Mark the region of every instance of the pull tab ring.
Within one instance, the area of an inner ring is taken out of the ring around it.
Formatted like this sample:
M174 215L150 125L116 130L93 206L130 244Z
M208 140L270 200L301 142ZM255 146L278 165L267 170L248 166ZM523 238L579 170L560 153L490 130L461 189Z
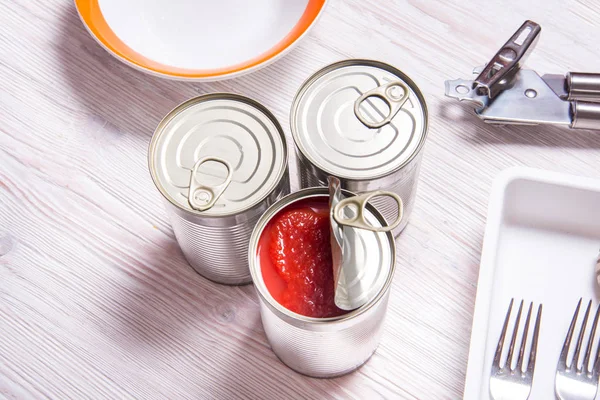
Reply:
M224 192L231 182L233 173L231 165L226 160L212 156L201 158L196 162L191 172L189 192L188 197L188 201L190 205L194 210L203 211L210 209L216 202ZM227 175L225 181L219 185L213 186L204 185L196 179L197 171L200 166L209 161L214 161L223 165L227 168Z
M379 190L344 199L337 203L333 209L333 219L341 226L345 226L358 228L376 232L388 232L399 226L403 217L403 202L399 195L393 192ZM386 226L378 227L371 225L365 218L365 208L368 201L375 197L390 197L394 199L398 205L398 216L394 222ZM354 217L348 218L344 215L344 208L353 205L358 209Z
M410 91L408 87L404 82L398 81L393 81L377 87L361 95L354 103L354 112L356 116L363 124L369 128L375 129L380 128L387 124L392 120L408 99ZM377 122L372 122L367 119L360 109L361 103L370 97L377 97L384 101L388 106L390 110L389 114L381 121Z

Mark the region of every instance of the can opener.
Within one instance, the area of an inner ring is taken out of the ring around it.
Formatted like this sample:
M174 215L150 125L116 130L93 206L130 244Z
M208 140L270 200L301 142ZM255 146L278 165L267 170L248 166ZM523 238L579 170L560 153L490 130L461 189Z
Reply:
M328 181L330 198L329 202L330 208L331 235L330 239L332 251L334 283L334 301L337 307L344 310L353 310L367 303L377 296L378 288L374 286L374 282L367 279L371 275L365 273L365 264L366 256L363 248L357 245L362 240L355 229L362 229L377 232L388 232L394 229L401 223L403 214L403 203L401 199L396 193L385 191L374 191L351 197L345 198L341 190L341 183L338 178L329 176ZM393 198L398 205L398 216L394 222L385 226L374 226L365 219L365 207L369 200L379 196L387 196Z
M474 80L457 79L445 81L445 96L476 104L475 113L487 123L498 124L536 125L540 124L561 125L569 128L594 129L600 130L600 74L568 72L566 76L553 74L540 75L535 71L522 68L524 61L534 47L541 31L540 25L528 20L522 25L486 65L474 69L473 74L477 75Z

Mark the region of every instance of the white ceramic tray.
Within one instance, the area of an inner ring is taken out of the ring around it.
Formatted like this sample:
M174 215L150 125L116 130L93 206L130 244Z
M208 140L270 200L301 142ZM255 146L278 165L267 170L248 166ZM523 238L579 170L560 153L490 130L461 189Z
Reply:
M554 376L560 350L577 302L580 297L598 302L600 292L595 282L595 266L600 246L600 181L525 168L513 168L502 173L497 179L492 190L480 269L465 387L464 400L489 399L489 378L492 360L510 299L530 301L543 304L543 312L534 379L530 400L543 400L554 399Z

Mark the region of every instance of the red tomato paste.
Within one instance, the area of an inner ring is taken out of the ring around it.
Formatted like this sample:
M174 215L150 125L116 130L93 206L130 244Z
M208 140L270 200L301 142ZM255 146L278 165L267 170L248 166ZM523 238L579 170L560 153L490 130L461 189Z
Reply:
M329 207L327 198L321 199L309 199L295 203L279 212L267 225L263 231L259 243L258 252L263 278L267 288L274 299L289 310L302 315L320 318L339 316L347 312L338 308L334 302L334 289L330 234Z

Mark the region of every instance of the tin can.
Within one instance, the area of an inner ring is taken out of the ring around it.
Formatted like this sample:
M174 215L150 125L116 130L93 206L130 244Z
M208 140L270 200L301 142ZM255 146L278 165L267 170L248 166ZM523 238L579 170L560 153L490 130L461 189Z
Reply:
M162 194L174 233L186 259L197 272L215 282L232 285L250 283L251 277L246 259L249 240L253 229L260 216L278 199L289 193L288 157L284 133L276 118L262 105L241 95L216 93L197 97L183 103L170 112L158 125L149 146L149 167L154 183Z
M405 228L414 205L422 153L428 129L428 116L426 104L421 92L411 79L394 67L377 61L356 59L343 61L327 66L310 77L300 88L293 102L290 119L291 129L297 151L301 187L327 186L327 176L335 176L341 180L343 188L358 193L384 189L398 193L404 202L405 220L393 231L396 236ZM373 203L389 222L397 218L395 203L388 198L373 199Z
M271 219L288 206L306 199L329 198L328 188L309 188L286 196L269 208L257 223L251 238L248 256L253 282L258 293L263 326L272 349L282 362L297 372L314 377L333 377L349 373L364 364L371 356L378 346L386 313L391 284L395 269L395 242L391 232L375 232L361 229L359 242L363 244L372 265L386 278L380 281L377 293L370 301L359 308L337 317L325 318L313 318L294 313L281 305L272 297L263 279L258 252L259 241L263 231ZM382 215L371 205L367 203L364 214L365 218L373 226L384 226L388 224ZM343 194L350 197L354 194L344 190Z

